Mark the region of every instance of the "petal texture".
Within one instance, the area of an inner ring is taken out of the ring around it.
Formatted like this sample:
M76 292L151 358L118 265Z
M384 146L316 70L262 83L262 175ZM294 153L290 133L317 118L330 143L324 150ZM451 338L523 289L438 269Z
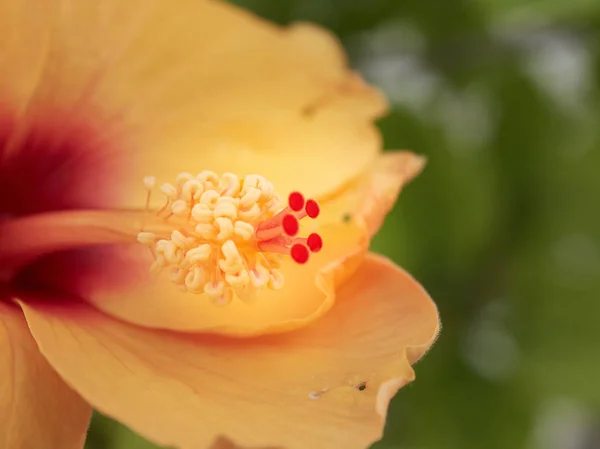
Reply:
M94 123L105 141L120 143L114 151L127 151L128 161L119 159L118 164L129 170L110 183L122 187L121 206L143 207L145 193L140 183L143 176L155 175L162 181L172 181L178 172L208 170L241 174L257 173L269 178L283 195L296 188L313 197L334 189L359 173L380 151L380 138L372 122L386 109L386 103L382 96L348 69L341 46L332 35L314 26L298 24L283 28L273 25L225 2L210 0L180 0L173 2L158 0L66 0L51 2L31 0L9 1L29 10L39 4L55 5L45 17L50 29L51 39L34 41L35 52L44 52L43 64L27 62L9 73L11 81L27 70L36 73L34 89L27 83L29 120L36 121L49 114L60 117L59 122L67 122L76 116L81 121ZM23 17L8 23L9 34L17 33Z
M0 88L0 112L15 114L23 112L37 83L45 61L50 33L48 17L54 1L36 1L12 0L0 2L0 28L2 32L2 38L0 42ZM35 2L37 14L31 14L31 8Z
M39 449L41 443L45 449L79 449L83 447L86 432L92 409L61 380L40 353L19 308L0 301L0 362L3 372L0 376L0 420L1 424L0 447L19 449Z
M289 449L363 449L380 437L389 400L398 388L415 378L411 366L431 345L438 331L438 320L436 308L422 287L408 275L386 259L370 255L352 279L342 289L336 306L319 321L301 330L281 335L244 339L232 339L213 336L182 334L138 328L98 312L84 303L25 302L21 304L33 334L42 352L55 368L91 404L159 444L190 448L210 447L221 435L244 447L283 447Z

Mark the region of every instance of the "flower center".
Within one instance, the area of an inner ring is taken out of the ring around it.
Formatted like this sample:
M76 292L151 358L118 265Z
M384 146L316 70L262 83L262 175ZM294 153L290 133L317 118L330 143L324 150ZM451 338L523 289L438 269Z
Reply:
M280 268L284 258L289 257L298 264L307 263L311 252L318 252L323 244L320 236L314 233L305 238L298 237L300 221L306 217L315 218L319 215L319 204L313 199L306 200L300 192L289 194L287 206L282 207L282 202L272 183L258 175L247 175L243 179L229 172L220 176L210 171L204 171L196 176L184 172L177 176L175 184L165 183L159 188L166 197L166 203L156 214L161 224L166 226L166 231L149 232L143 229L138 235L138 242L150 247L154 260L150 271L157 273L166 269L170 279L181 290L195 294L205 294L217 304L228 304L236 296L244 301L254 300L264 288L277 290L283 288L284 280ZM143 180L148 193L147 209L155 182L152 176Z

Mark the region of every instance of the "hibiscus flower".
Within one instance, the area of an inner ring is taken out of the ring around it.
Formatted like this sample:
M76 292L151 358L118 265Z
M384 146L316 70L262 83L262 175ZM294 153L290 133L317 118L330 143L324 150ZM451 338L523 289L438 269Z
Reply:
M383 152L374 121L386 111L385 98L349 69L338 41L324 30L304 23L278 27L228 4L211 0L5 0L0 5L0 226L0 356L4 372L0 380L0 448L82 448L92 406L160 445L203 449L215 444L295 449L364 448L380 437L390 398L415 376L412 366L432 345L439 328L436 307L422 287L394 263L368 251L369 243L404 185L422 170L424 159L409 152Z

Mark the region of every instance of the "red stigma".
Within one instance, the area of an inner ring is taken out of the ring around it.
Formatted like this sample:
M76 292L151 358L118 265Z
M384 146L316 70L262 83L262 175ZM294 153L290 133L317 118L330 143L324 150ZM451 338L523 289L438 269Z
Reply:
M309 258L309 251L305 245L299 244L294 244L291 248L290 254L293 260L299 264L303 264L307 262Z
M294 215L288 214L283 217L282 224L284 232L289 236L294 236L298 233L299 229L299 221Z
M318 216L320 212L320 208L318 204L315 200L311 199L306 202L306 204L305 209L306 213L309 217L314 219Z
M323 245L323 243L322 239L320 235L315 233L311 233L313 234L310 234L307 240L307 245L309 248L311 252L318 252L322 249Z
M303 195L299 192L292 192L289 196L288 201L288 205L290 209L296 212L298 212L302 210L305 204L305 199Z
M287 206L271 217L259 223L255 228L255 235L260 251L269 252L289 255L297 264L304 264L308 262L311 253L319 252L323 246L323 239L319 234L313 233L306 238L297 237L300 230L300 221L307 216L314 219L320 215L320 207L315 199L307 199L299 192L295 191L289 194Z

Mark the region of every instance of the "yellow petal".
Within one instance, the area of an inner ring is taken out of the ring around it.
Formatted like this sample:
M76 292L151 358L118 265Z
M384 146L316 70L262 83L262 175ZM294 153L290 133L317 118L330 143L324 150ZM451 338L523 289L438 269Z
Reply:
M319 321L301 330L280 335L242 339L176 333L139 328L98 312L85 303L25 302L22 306L33 334L42 352L58 372L92 405L158 444L190 448L209 447L221 435L245 447L283 447L287 449L363 449L381 436L387 404L398 388L415 378L410 365L423 355L433 342L438 330L438 318L435 305L417 282L386 259L371 254L353 278L342 289L335 307Z
M0 377L0 420L1 424L0 447L19 449L38 449L42 444L45 449L82 449L87 428L92 409L61 380L40 353L30 333L20 309L4 302L0 302L0 366L2 370Z
M425 158L407 151L385 152L358 178L345 186L328 198L323 201L322 215L318 220L322 223L353 220L365 225L369 235L373 236L379 229L385 217L394 205L403 186L409 182L421 172L426 162Z
M289 258L284 263L281 270L285 279L284 288L276 291L265 289L253 303L246 303L236 300L226 306L215 305L207 296L181 292L168 278L167 273L153 274L148 270L153 260L147 248L140 245L115 245L62 254L45 260L32 267L24 276L42 283L78 295L108 314L138 325L155 328L191 331L200 331L240 336L279 332L304 326L327 312L335 302L335 289L354 272L367 251L368 241L363 229L351 223L341 223L319 229L325 243L321 251L311 255L310 261L304 265L298 265Z
M34 118L50 113L66 121L76 118L80 122L90 122L113 148L102 155L108 158L127 151L127 161L119 159L118 164L128 169L126 177L110 180L122 187L121 206L143 206L145 192L140 183L143 176L154 175L163 181L172 181L178 172L208 169L218 172L258 173L272 180L282 194L297 189L312 197L335 189L345 181L359 174L380 150L380 138L372 122L387 108L381 95L348 69L341 46L333 36L317 27L300 24L285 28L271 24L224 2L208 0L180 0L175 3L161 0L63 0L48 20L52 27L52 36L40 77L28 111Z
M0 113L15 115L22 113L38 81L45 58L50 30L48 18L51 11L52 2L47 1L35 3L36 14L31 14L32 6L31 1L22 0L0 1L0 28L2 32L2 39L0 39L0 74Z

